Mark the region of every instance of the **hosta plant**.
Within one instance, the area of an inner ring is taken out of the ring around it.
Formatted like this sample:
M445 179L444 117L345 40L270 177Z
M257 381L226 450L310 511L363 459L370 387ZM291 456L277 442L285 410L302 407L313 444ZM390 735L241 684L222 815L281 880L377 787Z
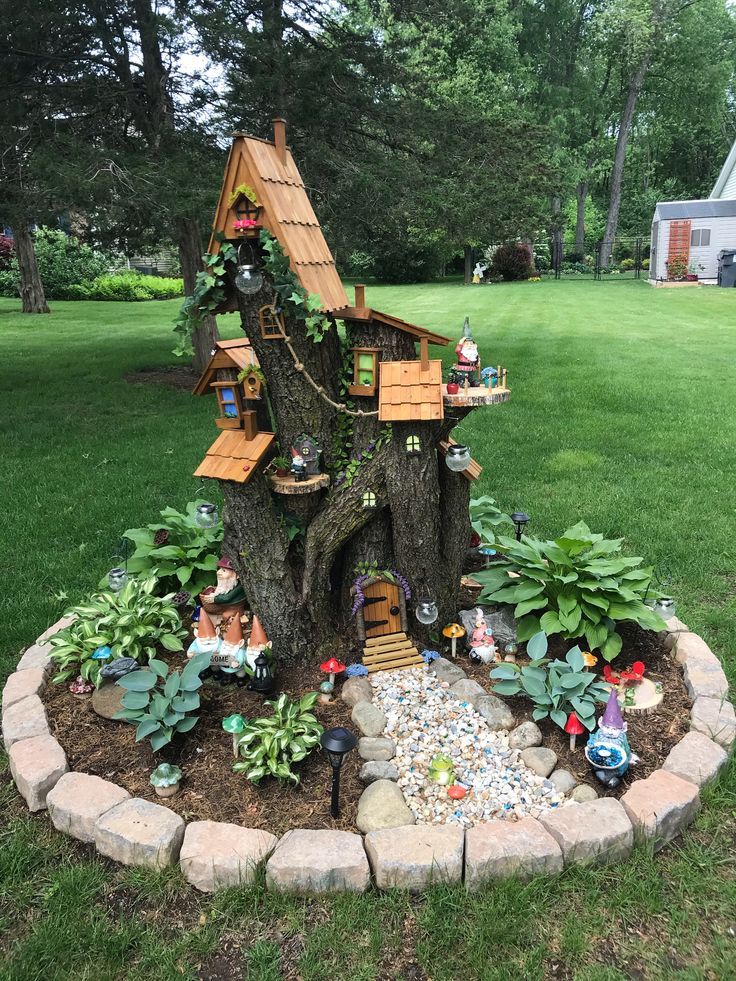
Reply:
M509 516L505 514L497 507L494 499L487 495L476 498L471 498L469 505L470 520L473 531L477 533L480 538L482 545L491 546L495 544L497 531L503 524L510 525L511 521Z
M223 537L223 528L221 522L211 528L200 527L195 520L196 507L204 501L196 500L186 504L185 514L169 506L160 512L161 520L141 528L127 529L123 536L132 542L135 548L126 566L129 573L145 577L153 576L160 581L159 592L176 591L185 586L190 594L195 595L216 582L216 570Z
M590 731L595 727L596 705L608 699L610 688L591 672L584 670L585 662L583 653L577 645L568 651L564 661L546 659L548 644L545 632L538 632L528 643L527 652L531 660L529 664L522 667L516 664L504 663L497 666L490 673L491 679L497 682L492 689L494 693L509 696L526 694L534 704L533 719L537 721L548 717L563 730L570 714L574 712L582 724Z
M51 656L59 670L54 680L60 683L79 674L86 680L99 684L99 672L106 662L119 657L130 657L140 662L147 661L156 655L158 645L171 652L182 650L186 631L170 595L161 597L154 595L156 580L152 578L145 580L130 579L120 592L103 591L94 595L68 612L76 616L72 624L51 638ZM110 648L104 659L94 658L95 652L104 647Z
M237 739L237 747L240 760L232 766L235 772L244 772L252 782L257 783L265 776L271 776L298 784L300 777L293 769L293 765L304 759L319 742L323 729L311 711L318 697L317 692L310 692L298 700L291 700L284 692L274 701L266 701L266 705L273 707L273 716L249 721Z
M198 690L202 685L200 675L210 664L210 655L205 653L193 656L182 670L169 670L167 663L155 658L151 659L147 669L136 670L119 679L117 684L126 691L122 698L123 709L113 717L136 725L136 742L148 738L153 751L157 751L170 742L175 734L189 732L196 724L200 716L192 714L201 706Z
M621 556L621 540L606 540L601 534L592 534L585 523L580 522L554 541L543 541L524 536L521 542L502 537L497 547L508 559L502 566L473 574L484 586L479 602L514 603L518 640L527 640L542 629L547 635L560 634L567 640L585 636L589 650L599 649L606 660L611 661L621 651L622 639L615 629L620 621L634 621L646 629L663 630L665 622L643 601L647 594L656 595L650 588L652 568L641 568L642 558Z

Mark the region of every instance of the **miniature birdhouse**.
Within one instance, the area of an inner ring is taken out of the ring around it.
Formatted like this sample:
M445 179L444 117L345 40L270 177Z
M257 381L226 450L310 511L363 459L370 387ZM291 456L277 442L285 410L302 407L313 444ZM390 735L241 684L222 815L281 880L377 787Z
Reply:
M262 380L259 374L255 371L251 370L243 377L243 391L246 399L261 399Z

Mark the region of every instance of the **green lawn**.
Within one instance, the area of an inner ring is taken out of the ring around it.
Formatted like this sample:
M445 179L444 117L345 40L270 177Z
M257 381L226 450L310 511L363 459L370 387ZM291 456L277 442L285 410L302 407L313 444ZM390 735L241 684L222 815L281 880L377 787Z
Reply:
M205 898L187 888L175 872L157 876L114 867L49 830L46 817L29 817L17 801L4 760L0 799L0 978L9 979L303 978L308 979L531 979L724 978L736 976L736 772L709 792L695 829L655 859L642 850L630 864L609 870L572 870L556 880L505 884L468 899L461 889L438 888L421 898L393 895L311 900L273 897L260 887ZM506 365L513 394L511 404L473 413L461 430L485 472L475 491L491 493L506 511L522 506L532 515L531 533L551 536L582 518L597 532L625 537L629 549L656 563L662 575L672 577L682 618L707 638L735 682L736 602L734 447L736 443L736 290L652 290L644 282L546 283L467 288L458 284L368 288L368 303L457 338L468 313L485 361ZM2 677L11 671L20 650L106 572L123 529L147 522L166 504L182 506L199 486L190 475L213 437L211 402L174 389L126 383L125 373L173 363L170 325L178 303L54 303L51 317L21 317L14 301L0 300L2 374L4 553ZM236 335L234 320L223 318L222 331Z

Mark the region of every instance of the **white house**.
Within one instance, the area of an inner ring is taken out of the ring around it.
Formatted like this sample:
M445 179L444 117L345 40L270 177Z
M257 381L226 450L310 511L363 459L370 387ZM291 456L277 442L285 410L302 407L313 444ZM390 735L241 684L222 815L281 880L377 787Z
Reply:
M657 203L652 223L649 280L654 283L668 279L667 263L677 255L686 256L691 271L697 274L700 281L715 283L718 277L718 253L724 249L736 249L736 142L734 142L709 198L705 200L693 200Z

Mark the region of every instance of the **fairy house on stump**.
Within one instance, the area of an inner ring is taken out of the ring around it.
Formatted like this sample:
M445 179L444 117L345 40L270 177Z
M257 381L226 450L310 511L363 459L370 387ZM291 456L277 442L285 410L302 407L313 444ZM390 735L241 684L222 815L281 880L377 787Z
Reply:
M361 639L384 647L383 635L407 633L418 642L426 639L427 617L417 620L417 602L438 610L439 624L455 619L461 571L470 536L469 487L481 469L471 460L459 471L444 464L453 429L472 407L455 405L442 382L441 361L430 356L430 347L445 347L451 339L367 306L364 287L357 286L353 305L349 301L288 146L283 120L274 120L273 140L235 134L213 225L210 253L228 246L226 306L236 308L258 366L270 409L271 431L237 376L219 378L220 363L210 365L195 391L216 390L226 425L195 474L220 480L225 500L225 549L236 568L250 604L271 637L275 656L287 660L311 659L334 649L350 624L358 570L370 568L389 612L384 619L361 613ZM273 482L266 466L275 453L288 458L292 447L319 446L321 482L289 498ZM387 591L403 581L401 602ZM336 322L343 321L346 339L342 343ZM366 640L365 621L387 620L373 624Z

